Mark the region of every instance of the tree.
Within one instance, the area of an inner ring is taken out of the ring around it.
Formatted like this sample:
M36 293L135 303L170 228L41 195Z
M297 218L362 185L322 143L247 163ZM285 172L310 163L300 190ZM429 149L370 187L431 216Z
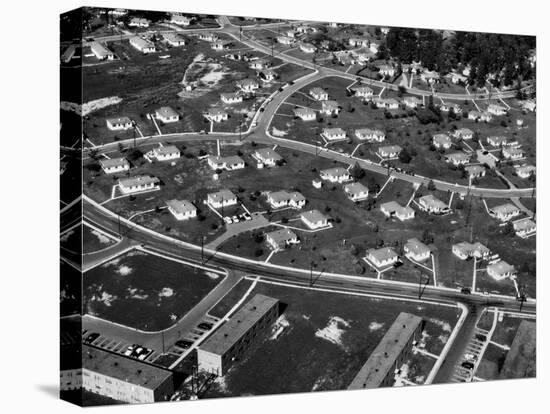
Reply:
M421 238L422 243L426 244L430 244L434 242L434 238L432 234L426 229L425 229L422 235L422 240Z
M432 191L436 190L436 187L434 182L432 181L434 180L431 180L429 181L427 186L428 190Z
M409 164L412 159L411 155L409 153L406 148L403 148L399 154L399 159L402 163Z
M357 180L359 180L365 176L365 172L356 161L350 172L350 175Z

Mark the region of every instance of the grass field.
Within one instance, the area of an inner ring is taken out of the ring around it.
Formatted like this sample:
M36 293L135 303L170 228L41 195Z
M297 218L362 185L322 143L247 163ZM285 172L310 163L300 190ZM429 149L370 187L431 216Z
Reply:
M80 299L82 295L82 274L77 270L63 261L60 261L60 317L81 313L81 304Z
M155 331L167 328L183 316L216 286L222 277L183 264L133 250L84 274L83 289L84 308L86 313L134 328L150 331Z
M426 349L431 352L439 352L458 316L457 309L439 307L403 302L385 301L363 297L320 292L259 283L252 292L265 294L279 299L287 307L275 326L284 328L278 336L269 333L236 365L206 393L205 398L238 395L256 395L345 389L359 370L400 311L407 311L426 318ZM408 362L410 380L422 383L429 371L432 363L417 355Z
M116 241L108 237L86 225L82 225L82 249L84 254L94 252L103 249L112 245L116 243Z

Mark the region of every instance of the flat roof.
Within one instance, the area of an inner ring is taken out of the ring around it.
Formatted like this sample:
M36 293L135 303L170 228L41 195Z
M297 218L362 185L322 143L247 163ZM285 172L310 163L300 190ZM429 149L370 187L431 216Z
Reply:
M216 331L202 344L198 348L203 351L219 355L223 355L227 353L235 343L237 343L268 311L278 304L278 299L273 298L260 294L256 294L224 324Z
M173 372L116 354L112 353L83 344L82 355L82 368L105 375L123 381L149 389L154 390L171 377Z
M401 312L356 376L348 387L350 389L377 388L386 377L392 368L396 360L411 337L422 322L422 318L409 313Z

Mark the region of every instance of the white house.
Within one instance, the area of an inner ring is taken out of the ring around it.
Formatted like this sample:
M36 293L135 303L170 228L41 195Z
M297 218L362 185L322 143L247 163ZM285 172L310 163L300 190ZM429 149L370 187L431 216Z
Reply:
M271 167L277 166L277 162L284 160L277 152L270 148L262 148L256 150L253 155L256 159L264 165Z
M226 103L227 104L241 103L243 101L243 97L238 92L235 92L231 93L221 93L220 95L222 102Z
M519 220L513 223L513 227L517 235L523 238L527 237L535 233L536 231L536 223L529 219L525 219L523 220Z
M333 142L335 141L344 140L348 137L346 137L346 133L343 129L339 128L324 128L322 133L321 134L322 137L327 141Z
M236 205L238 201L236 195L231 192L231 191L227 189L223 189L217 192L208 194L207 197L207 203L214 208L218 208Z
M180 14L172 14L170 19L170 23L182 26L188 26L192 23L192 18L187 17Z
M292 45L294 41L294 38L286 36L278 36L276 39L278 43L286 45Z
M227 44L224 42L221 41L211 42L211 49L219 51L223 50L227 48Z
M358 139L362 141L375 142L383 142L385 139L385 134L383 131L376 129L363 128L355 130L355 135Z
M484 112L482 112L479 119L483 122L489 122L493 120L493 115L490 113L486 111Z
M99 162L103 171L107 174L117 173L120 172L127 171L130 169L130 165L128 161L124 158L113 158L109 159L101 159Z
M438 199L434 195L429 194L419 198L419 204L422 209L430 213L439 214L445 213L449 211L449 207L445 203Z
M160 146L151 150L148 154L150 157L155 159L158 161L166 161L175 159L180 158L180 150L176 146L172 145L168 145L166 146Z
M144 18L140 18L134 17L129 21L128 26L132 27L136 27L145 28L149 27L150 23L150 21Z
M456 166L463 165L467 164L468 163L470 159L470 155L467 154L463 152L454 152L456 153L452 153L445 155L446 161Z
M264 59L259 58L250 62L249 67L252 69L260 70L263 69L268 66L268 61Z
M314 52L318 49L315 46L309 43L301 43L299 47L302 52L310 54L311 53L316 53Z
M489 214L493 217L503 222L506 222L511 219L520 215L521 211L518 207L511 203L504 203L506 204L499 205L489 209Z
M301 213L300 217L303 223L305 223L309 228L313 230L329 226L328 225L328 217L315 209L316 210L312 210L302 213Z
M274 250L281 250L294 244L298 244L299 240L296 234L291 230L287 228L277 230L266 234L266 240L269 246Z
M451 147L452 143L451 139L447 134L441 133L433 136L432 141L433 139L433 144L436 148L441 149L441 148L445 149L449 149Z
M346 194L352 201L357 202L362 201L368 198L369 191L367 187L362 184L358 182L355 182L344 185L344 190Z
M320 101L324 101L328 100L328 94L326 91L319 87L315 87L309 90L309 95L311 95L315 100Z
M154 44L151 42L138 36L133 36L135 37L130 38L129 43L135 48L144 54L153 53L156 51Z
M392 110L400 108L399 107L399 103L396 99L392 98L381 98L377 97L373 99L373 101L376 105L379 108L383 108Z
M183 46L186 44L186 40L181 36L177 33L169 32L167 33L163 33L163 37L166 42L172 46L176 47Z
M258 75L259 77L263 82L268 82L266 83L273 81L276 77L277 76L275 71L268 69L263 69L265 70L261 70Z
M354 96L365 98L370 98L372 97L374 93L372 89L370 87L366 86L355 86L350 89L354 92Z
M131 194L135 193L159 188L160 180L155 177L142 175L126 178L122 178L118 180L118 184L120 189L123 194Z
M403 101L404 103L407 108L414 109L421 105L422 104L422 100L414 96L408 96L403 99Z
M466 83L468 79L468 77L458 73L451 73L450 76L451 81L453 84Z
M313 187L317 189L323 188L322 187L322 181L319 179L313 179L312 182Z
M461 242L452 245L452 253L463 261L471 257L474 257L481 260L487 260L491 254L491 251L484 245L478 242L472 243L465 242Z
M245 162L241 157L237 156L229 156L225 157L219 156L208 156L207 161L208 165L214 170L224 170L231 171L245 168Z
M169 123L177 122L179 119L179 114L170 107L166 106L160 108L155 111L155 117L159 120L166 124Z
M373 264L378 268L380 268L394 265L398 261L399 257L397 253L393 249L389 247L385 247L377 249L371 249L367 250L367 254L366 258Z
M488 136L486 139L487 143L495 147L508 146L509 144L508 138L504 136Z
M267 200L271 207L276 209L286 207L288 206L293 208L300 209L306 204L306 199L301 193L296 191L290 192L283 190L278 191L274 191L267 194Z
M440 81L440 74L435 71L424 70L420 75L420 79L425 82L429 84L433 84Z
M494 279L498 281L509 278L515 278L517 273L515 267L509 264L503 260L501 260L495 263L487 265L487 274Z
M470 165L465 167L465 171L467 172L469 178L473 179L476 178L480 178L486 175L486 169L484 166L480 165Z
M186 200L178 200L175 199L166 201L166 205L168 206L168 209L177 220L186 220L197 216L197 210L195 206L190 202Z
M487 108L487 112L493 115L498 116L506 115L507 111L507 108L501 105L494 104L490 104Z
M90 46L92 53L100 60L113 60L114 58L114 54L110 50L100 43L96 41L93 41Z
M393 66L389 65L381 65L377 68L379 68L379 73L384 76L394 77L396 70Z
M351 178L349 172L345 168L339 167L335 167L327 169L320 171L320 175L321 179L326 180L333 183L342 183L350 180Z
M366 47L370 44L369 43L368 39L356 38L350 38L348 41L349 46L356 47Z
M467 128L458 128L453 132L453 136L457 139L467 140L471 140L473 137L473 131Z
M217 108L213 108L208 110L203 114L206 119L212 122L215 122L217 123L228 120L228 113L223 110Z
M217 34L209 32L201 32L199 35L199 39L204 41L211 42L216 42L219 38Z
M370 42L369 49L371 52L375 54L378 53L379 48L379 44L378 44L374 42Z
M414 210L410 207L406 206L402 206L398 203L394 201L392 201L381 204L380 209L383 214L387 217L397 217L401 221L408 220L414 218L415 214Z
M119 117L117 118L111 118L106 120L106 122L108 129L113 130L126 130L132 128L133 124L130 118L126 117Z
M237 87L241 89L243 92L248 93L252 93L256 91L259 87L259 85L257 81L256 80L247 78L248 79L244 79L237 82Z
M402 150L401 146L395 145L391 145L389 146L382 146L378 148L377 152L380 157L384 159L394 158L398 156Z
M524 154L522 150L518 148L505 148L502 150L502 154L506 159L515 160L516 160L524 158Z
M322 107L321 112L327 115L339 114L340 109L337 101L331 100L324 100L326 101L322 101Z
M527 112L527 111L534 112L536 109L536 101L532 99L528 99L530 100L523 101L521 102L521 106L523 110Z
M516 166L515 169L516 175L521 178L528 178L536 173L536 167L532 165L523 165L521 166Z
M410 238L404 246L403 249L405 253L405 256L410 258L418 262L426 261L431 256L431 251L428 246L421 242L416 238Z
M304 121L308 121L315 120L316 118L316 114L314 110L310 108L306 108L298 107L293 110L295 116L302 119Z

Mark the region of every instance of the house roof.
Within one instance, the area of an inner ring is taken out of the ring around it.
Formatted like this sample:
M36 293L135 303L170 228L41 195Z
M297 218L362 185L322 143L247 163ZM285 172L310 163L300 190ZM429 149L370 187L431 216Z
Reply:
M323 89L319 87L312 87L309 92L312 94L318 95L321 94L327 94L327 92Z
M103 45L100 43L96 41L95 41L91 43L91 47L94 52L102 56L106 56L114 54L113 53Z
M525 165L521 166L516 166L516 172L524 172L528 173L536 171L536 167L532 165Z
M185 41L185 38L184 38L180 35L177 33L169 32L167 33L163 33L163 38L168 41L173 42L178 42Z
M385 134L382 130L376 129L365 128L355 129L356 134L363 135L368 135L385 136Z
M429 195L422 196L419 200L425 204L432 207L441 209L446 208L447 208L447 204L437 198L431 194L427 194Z
M486 246L479 242L469 243L464 241L459 243L453 244L453 249L457 249L461 251L465 254L469 256L476 254L482 255L490 253L490 250Z
M273 159L275 161L281 160L282 158L277 152L270 148L260 148L255 151L255 153L260 159L265 160Z
M287 242L296 238L297 238L296 234L288 228L283 228L285 229L281 229L270 232L265 236L269 238L273 241L273 242L279 246L283 245Z
M223 189L217 192L208 194L208 197L214 201L212 202L218 202L236 199L236 196L229 190L227 189Z
M310 115L314 115L315 113L315 111L314 110L310 108L305 108L299 107L294 109L294 113L296 116L303 115L301 116Z
M341 167L332 167L334 168L324 169L319 172L323 175L340 176L349 176L349 173L345 168Z
M338 135L345 134L345 132L342 128L336 127L334 128L325 128L323 129L323 133L326 135Z
M333 100L327 100L322 102L322 106L324 109L333 108L338 108L339 105L337 101Z
M355 183L350 183L345 185L343 190L347 193L354 194L359 194L367 192L368 194L368 188L364 185L358 182L353 182Z
M498 261L498 262L491 264L487 266L487 271L491 271L497 274L515 273L515 271L516 271L514 266L509 264L503 260Z
M397 153L401 152L402 148L400 146L396 145L391 145L387 146L382 146L378 148L378 152L381 153L383 152L388 153Z
M196 211L196 207L190 201L184 200L180 200L172 199L174 200L170 200L166 201L167 206L171 207L177 214L184 214L189 212Z
M375 249L369 249L366 254L373 256L376 261L380 262L391 259L398 256L398 254L390 247L381 247L383 248Z
M433 136L433 139L434 143L437 143L441 145L448 144L449 144L452 142L450 137L446 134L437 134Z
M488 136L487 138L487 142L489 142L493 144L494 145L499 145L506 144L508 140L508 138L504 136Z
M229 99L233 99L240 96L241 95L237 92L229 92L227 93L222 93L219 95L223 98Z
M446 154L445 156L447 159L459 161L468 161L470 158L471 157L467 154L463 152L453 152L455 153Z
M421 242L416 238L410 238L405 245L405 248L411 252L416 255L422 254L431 251L429 247L423 243Z
M218 116L223 116L227 115L227 112L218 108L213 108L208 110L204 113L208 116L213 116L211 117Z
M301 216L303 219L312 223L316 223L320 221L323 221L328 220L328 217L316 209L308 211L307 211L301 214Z
M115 118L111 118L107 119L108 122L112 124L124 124L131 123L131 119L129 117L125 116L121 117Z
M160 116L164 118L170 118L176 116L178 116L178 113L170 107L168 106L164 106L156 110L157 117L158 116Z
M496 214L511 214L519 211L519 208L513 204L509 203L504 203L506 204L499 205L491 208L490 211Z
M125 158L121 157L120 158L102 159L99 161L101 166L104 168L111 168L124 165L128 165L129 163Z
M459 136L466 135L473 135L473 131L471 129L465 128L460 128L455 130L455 134Z
M130 42L134 43L135 44L141 48L146 48L155 46L151 42L138 36L133 36L135 37L130 38Z
M529 219L524 219L526 220L517 221L513 223L514 230L518 231L525 230L529 230L533 228L536 228L536 223L533 221Z
M156 177L141 175L136 176L127 178L120 178L118 183L122 186L127 187L131 187L139 185L143 185L154 184L158 183L160 180Z
M180 152L178 148L174 145L170 145L166 146L158 147L153 150L156 155L166 155Z
M465 169L467 172L471 174L480 173L484 171L485 171L485 167L481 165L469 165L471 166L466 166Z
M244 163L244 161L240 156L234 155L232 156L209 156L208 158L209 160L213 160L216 164L223 164L232 165Z

